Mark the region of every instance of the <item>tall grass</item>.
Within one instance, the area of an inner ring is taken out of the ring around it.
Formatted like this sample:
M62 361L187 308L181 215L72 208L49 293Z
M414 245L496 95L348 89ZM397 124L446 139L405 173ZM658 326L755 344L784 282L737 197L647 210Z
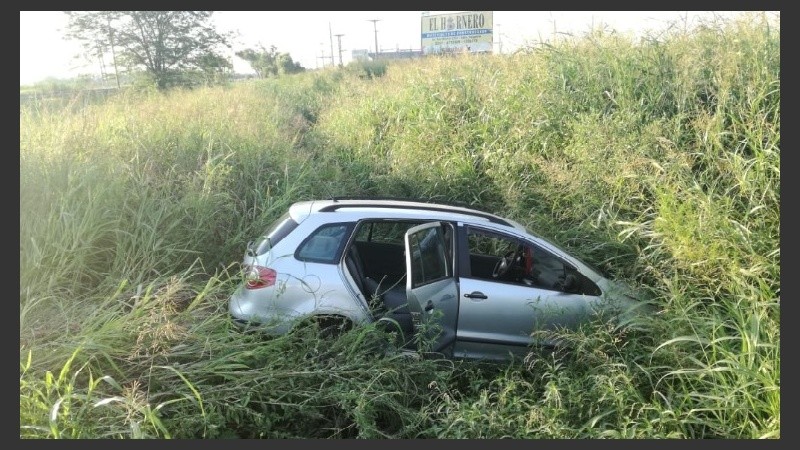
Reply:
M353 71L327 70L270 80L168 93L127 91L99 103L20 109L20 437L34 438L780 438L780 29L775 17L755 13L744 20L708 22L692 30L676 27L636 40L602 29L577 38L532 46L513 55L433 58L389 64L378 78ZM367 325L328 342L309 327L275 340L231 328L224 303L238 281L243 246L295 201L335 195L390 195L469 203L513 218L615 276L648 291L664 312L639 323L620 324L599 320L562 336L573 343L570 351L531 352L526 360L498 365L403 357L383 350L392 343L387 333Z

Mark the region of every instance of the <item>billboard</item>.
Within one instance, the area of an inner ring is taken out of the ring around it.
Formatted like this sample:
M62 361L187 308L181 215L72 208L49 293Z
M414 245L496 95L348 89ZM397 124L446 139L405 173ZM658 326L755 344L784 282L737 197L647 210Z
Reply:
M421 21L421 46L423 54L433 54L467 52L475 53L484 52L492 52L493 46L493 11L471 11L465 12L422 16Z

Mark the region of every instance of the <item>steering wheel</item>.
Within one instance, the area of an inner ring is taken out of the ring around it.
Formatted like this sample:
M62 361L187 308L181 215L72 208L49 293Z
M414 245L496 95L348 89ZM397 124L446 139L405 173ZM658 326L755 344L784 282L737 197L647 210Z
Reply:
M517 251L510 251L497 262L493 270L492 275L493 278L501 278L507 274L510 270L514 264L517 258Z

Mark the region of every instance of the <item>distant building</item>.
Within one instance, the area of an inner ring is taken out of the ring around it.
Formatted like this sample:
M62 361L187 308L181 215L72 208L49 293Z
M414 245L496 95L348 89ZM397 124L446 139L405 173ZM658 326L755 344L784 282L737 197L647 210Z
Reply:
M368 61L371 59L369 53L370 52L366 49L359 49L355 50L352 50L351 55L352 59L356 61Z
M399 49L391 51L382 51L377 54L377 59L411 59L420 58L424 56L423 52L421 50L405 49ZM374 60L376 57L376 53L369 53L369 57Z
M399 49L388 51L384 50L378 53L376 59L376 54L366 49L362 49L352 50L351 53L352 59L356 61L369 61L379 59L388 60L420 58L424 56L422 50L406 49Z

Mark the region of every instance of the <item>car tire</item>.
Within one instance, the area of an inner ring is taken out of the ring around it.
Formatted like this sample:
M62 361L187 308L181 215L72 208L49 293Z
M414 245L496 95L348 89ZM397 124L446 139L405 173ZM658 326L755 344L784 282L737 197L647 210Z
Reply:
M352 329L353 325L351 321L345 317L332 315L323 315L321 316L315 316L309 319L308 324L314 326L318 327L319 331L320 337L327 339L334 339Z

